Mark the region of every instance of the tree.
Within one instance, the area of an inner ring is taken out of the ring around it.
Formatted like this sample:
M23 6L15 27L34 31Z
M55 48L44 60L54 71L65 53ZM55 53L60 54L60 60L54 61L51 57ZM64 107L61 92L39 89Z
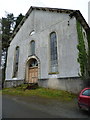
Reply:
M22 20L24 16L20 13L15 22L15 26L14 31L16 29L19 24Z
M2 21L1 19L2 23L1 21L2 29L2 33L1 31L2 37L2 74L3 72L2 77L2 84L3 84L5 77L6 61L7 61L7 52L10 42L9 40L13 32L14 26L13 28L14 21L14 17L13 13L9 13L5 16L7 17L2 17Z
M13 29L14 20L14 16L13 13L9 13L5 16L7 17L2 17L2 24L1 22L2 26L2 54L4 55L5 59L5 61L7 57L5 56L7 56L7 52L10 42L9 40L13 32L14 27ZM5 64L4 64L6 68L6 61Z
M14 19L14 15L12 13L8 13L10 14L7 14L7 16L2 18L2 49L4 50L8 48L9 44L9 40L11 35L12 35L13 31L14 27L13 29Z
M8 48L10 44L11 40L10 42L10 38L16 28L19 24L23 18L24 16L20 13L21 14L17 17L14 17L13 13L7 13L6 17L2 17L1 22L0 20L1 25L0 23L2 29L0 33L1 33L2 37L2 74L3 72L2 76L3 74L2 79L3 80L2 83L3 85L5 77L5 73L7 58L7 54Z

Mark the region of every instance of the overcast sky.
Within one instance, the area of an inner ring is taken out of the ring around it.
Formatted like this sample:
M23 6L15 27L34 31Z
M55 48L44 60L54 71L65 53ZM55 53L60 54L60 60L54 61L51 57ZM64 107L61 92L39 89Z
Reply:
M87 22L88 22L88 3L90 0L0 0L0 18L5 16L5 11L11 13L13 13L16 18L21 12L24 16L28 10L30 7L30 6L34 6L47 7L61 8L66 9L80 10L80 11L84 17Z

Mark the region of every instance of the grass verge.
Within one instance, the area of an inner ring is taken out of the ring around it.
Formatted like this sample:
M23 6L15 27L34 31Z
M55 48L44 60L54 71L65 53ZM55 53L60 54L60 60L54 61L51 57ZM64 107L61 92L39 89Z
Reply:
M19 86L21 87L11 88L6 88L2 90L2 94L14 95L25 96L38 96L47 98L56 99L63 101L70 101L77 97L75 94L70 93L66 91L53 89L44 88L38 87L37 89L31 90L26 90L28 89L24 90L24 88L27 86L23 85Z
M0 95L2 95L2 90L0 90Z

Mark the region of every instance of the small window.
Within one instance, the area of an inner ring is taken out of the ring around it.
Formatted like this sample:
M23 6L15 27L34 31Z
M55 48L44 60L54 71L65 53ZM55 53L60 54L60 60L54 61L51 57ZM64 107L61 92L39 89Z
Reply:
M89 96L90 96L90 89L86 90L82 93L82 95Z
M31 47L30 52L31 50L31 55L34 55L35 53L35 41L33 39L30 44L30 49Z
M36 33L34 32L36 31L32 30L29 35L32 36L34 34Z

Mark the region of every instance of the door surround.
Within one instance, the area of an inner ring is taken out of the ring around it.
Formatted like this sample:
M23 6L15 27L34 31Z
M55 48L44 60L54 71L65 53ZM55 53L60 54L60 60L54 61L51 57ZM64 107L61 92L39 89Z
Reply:
M34 55L33 56L29 56L27 60L26 61L26 66L25 79L25 83L29 83L29 67L30 63L34 58L36 60L38 64L37 69L38 67L38 79L40 79L40 61L38 57ZM38 80L37 81L38 83Z

